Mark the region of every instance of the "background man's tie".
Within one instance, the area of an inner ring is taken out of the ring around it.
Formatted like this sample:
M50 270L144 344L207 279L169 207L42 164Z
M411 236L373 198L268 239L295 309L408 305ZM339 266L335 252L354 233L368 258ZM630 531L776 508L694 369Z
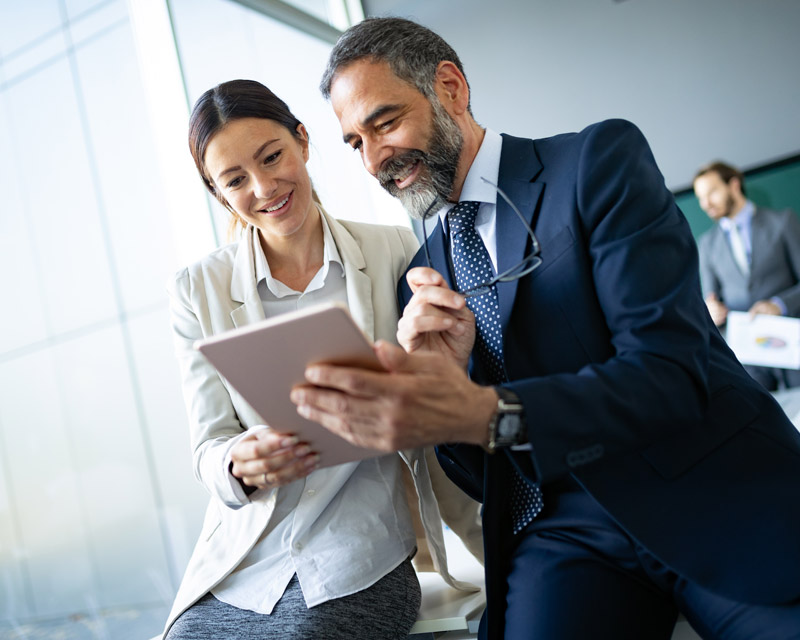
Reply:
M490 256L474 225L480 202L464 201L457 204L448 214L452 245L452 256L457 288L462 291L489 281L494 274ZM503 357L503 345L497 288L493 285L486 294L466 298L468 306L475 316L477 332L476 349L489 375L491 384L499 384L506 381ZM511 497L511 511L514 534L524 529L541 510L543 505L541 489L526 482L514 468L514 480Z
M743 275L748 276L750 271L750 266L742 236L738 226L734 221L728 225L729 237L733 256L739 268Z

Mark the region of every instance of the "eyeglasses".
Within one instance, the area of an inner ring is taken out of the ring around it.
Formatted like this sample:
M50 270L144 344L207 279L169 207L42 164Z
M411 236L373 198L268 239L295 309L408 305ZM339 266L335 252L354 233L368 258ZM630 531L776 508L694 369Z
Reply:
M517 215L524 226L531 240L531 251L517 264L483 283L457 292L466 297L474 297L487 294L498 282L510 282L521 278L529 274L542 264L541 251L539 243L533 231L520 211L502 189L488 179L481 177L483 181L492 186ZM433 268L430 256L427 239L427 231L424 224L439 199L438 194L428 207L422 217L423 244L428 267Z

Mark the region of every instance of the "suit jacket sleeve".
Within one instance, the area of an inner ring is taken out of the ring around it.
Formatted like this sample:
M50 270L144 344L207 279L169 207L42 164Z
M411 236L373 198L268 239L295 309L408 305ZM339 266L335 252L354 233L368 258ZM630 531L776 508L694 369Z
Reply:
M204 325L197 311L198 298L203 299L203 285L193 282L188 269L183 269L167 284L170 301L170 316L177 359L181 375L183 392L190 425L190 443L192 448L194 472L196 478L211 495L215 496L230 508L238 508L251 502L242 490L237 490L224 463L225 458L231 446L246 433L246 426L241 424L228 392L215 368L193 347L194 341L206 337L214 332L212 327Z

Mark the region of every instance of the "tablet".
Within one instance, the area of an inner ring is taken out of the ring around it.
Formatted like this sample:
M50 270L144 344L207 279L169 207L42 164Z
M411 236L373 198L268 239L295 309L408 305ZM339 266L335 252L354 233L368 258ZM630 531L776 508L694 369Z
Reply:
M300 416L290 398L290 391L294 385L305 383L304 370L311 363L330 363L380 370L381 366L375 355L370 341L355 323L344 304L331 303L284 314L197 341L194 345L259 415L264 423L279 431L295 434L320 455L320 467L340 464L386 453L375 450L356 447L318 424Z

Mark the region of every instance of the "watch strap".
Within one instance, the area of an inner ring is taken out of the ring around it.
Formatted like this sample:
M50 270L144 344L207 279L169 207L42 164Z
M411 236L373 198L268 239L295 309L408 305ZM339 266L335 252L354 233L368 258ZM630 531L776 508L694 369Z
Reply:
M489 453L493 453L499 448L520 444L527 441L524 422L524 407L518 396L507 388L495 385L494 389L498 396L497 408L490 419L488 427L488 442L485 448ZM511 417L516 420L517 428L511 436L500 433L499 427L502 421Z

